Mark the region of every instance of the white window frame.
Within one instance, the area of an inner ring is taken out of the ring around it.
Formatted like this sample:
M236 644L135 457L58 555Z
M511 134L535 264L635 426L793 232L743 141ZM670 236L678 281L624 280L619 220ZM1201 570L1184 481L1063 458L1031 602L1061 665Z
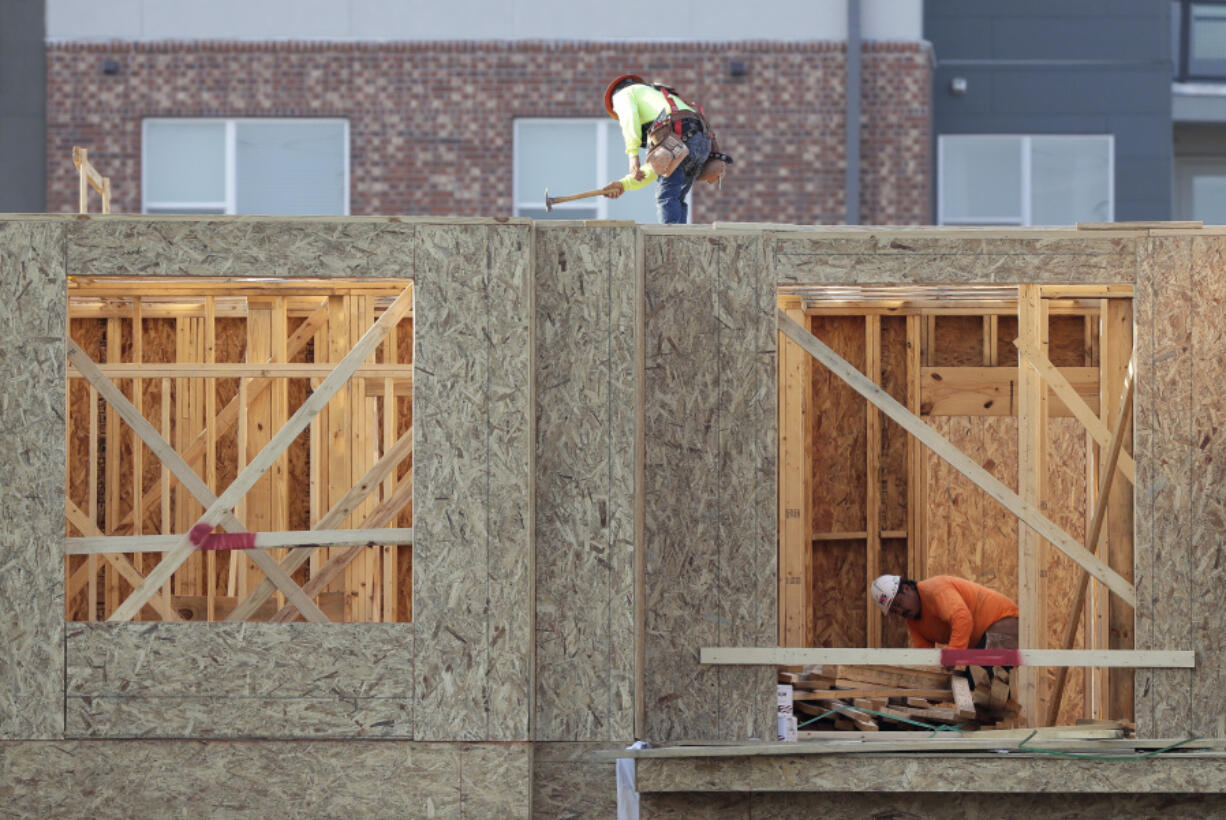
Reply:
M1032 155L1032 140L1036 137L1058 137L1064 139L1077 139L1105 141L1107 148L1107 197L1108 213L1106 221L1114 222L1114 134L994 134L960 133L956 134L942 134L938 136L937 201L938 225L962 226L985 225L1029 226L1035 224L1033 220L1031 191L1032 179L1031 159ZM1019 217L983 217L951 218L946 216L945 178L944 173L947 147L950 138L973 137L979 139L1018 140L1020 159L1021 182L1020 189Z
M611 120L607 118L540 118L526 117L514 119L513 145L513 215L518 216L522 208L539 209L545 206L544 191L536 192L521 191L519 175L519 160L521 148L520 124L545 125L570 125L590 123L595 132L596 161L593 190L625 175L609 178L604 162L609 150L608 134ZM597 209L595 219L609 219L610 199L602 196L553 205L553 211ZM692 213L692 188L686 197L687 211L686 224L690 224ZM582 191L551 191L551 195L568 195ZM622 195L643 195L636 190Z
M236 213L237 188L237 165L236 136L238 123L281 124L288 125L302 123L339 123L342 127L343 209L341 215L350 215L350 126L348 118L326 117L315 118L247 117L222 118L216 117L149 117L142 119L141 157L141 213L149 213L149 209L174 209L179 210L206 209L213 211L220 209L223 214L232 215ZM202 122L223 122L225 127L225 199L217 201L149 201L147 195L147 169L148 128L151 123L197 123Z

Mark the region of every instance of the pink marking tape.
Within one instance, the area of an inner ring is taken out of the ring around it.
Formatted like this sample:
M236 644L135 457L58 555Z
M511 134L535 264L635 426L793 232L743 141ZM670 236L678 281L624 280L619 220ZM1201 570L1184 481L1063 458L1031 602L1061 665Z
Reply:
M941 666L976 665L974 666L1019 666L1023 664L1020 650L1006 649L942 649L940 657Z
M256 547L256 533L252 532L232 533L214 533L211 526L202 522L193 527L189 534L189 540L201 550L220 550L251 549Z

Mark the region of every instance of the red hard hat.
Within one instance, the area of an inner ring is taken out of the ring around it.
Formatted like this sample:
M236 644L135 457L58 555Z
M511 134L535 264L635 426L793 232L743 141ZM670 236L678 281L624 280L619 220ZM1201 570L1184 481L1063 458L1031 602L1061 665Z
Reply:
M612 98L617 86L627 80L640 84L645 82L639 75L631 74L624 74L613 80L608 86L604 95L604 102L606 110L611 118L618 119L613 107Z

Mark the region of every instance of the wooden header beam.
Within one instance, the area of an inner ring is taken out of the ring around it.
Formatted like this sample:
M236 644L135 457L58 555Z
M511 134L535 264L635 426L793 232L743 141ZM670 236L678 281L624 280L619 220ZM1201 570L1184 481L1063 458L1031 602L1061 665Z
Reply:
M776 311L779 329L926 446L977 485L1021 520L1135 608L1136 592L1132 584L1087 550L1031 504L1025 501L898 402L785 313Z

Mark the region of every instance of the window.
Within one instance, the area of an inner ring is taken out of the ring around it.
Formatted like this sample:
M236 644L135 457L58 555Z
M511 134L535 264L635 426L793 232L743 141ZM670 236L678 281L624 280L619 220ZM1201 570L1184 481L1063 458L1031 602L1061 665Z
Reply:
M601 188L610 181L624 177L627 171L627 157L617 121L607 119L521 119L516 121L514 135L514 215L543 219L617 219L641 222L657 222L654 191L645 189L629 192L616 200L594 197L555 205L551 214L546 212L544 201L545 189L554 197Z
M142 209L144 213L175 213L347 215L349 210L349 144L347 120L335 119L147 119L143 122Z
M1191 2L1180 0L1172 4L1172 27L1175 31L1173 56L1178 79L1226 79L1226 2Z
M1226 159L1206 157L1177 158L1175 162L1175 197L1176 219L1202 220L1207 225L1226 225Z
M1113 220L1113 137L1109 135L950 135L938 137L938 223L944 225L1069 225L1078 222L1105 222Z

